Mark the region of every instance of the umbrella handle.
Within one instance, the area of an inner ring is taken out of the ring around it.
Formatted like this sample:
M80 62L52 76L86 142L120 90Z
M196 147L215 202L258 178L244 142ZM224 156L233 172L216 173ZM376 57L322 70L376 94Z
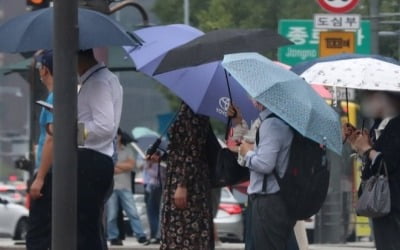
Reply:
M227 141L229 138L230 131L232 120L232 118L230 117L228 117L228 122L226 126L225 140Z
M156 154L156 152L160 145L162 141L161 138L158 138L146 151L146 156L152 156L155 152Z
M349 101L348 88L345 88L346 100L347 118L348 123L350 123L349 108Z
M228 75L227 71L228 70L224 69L225 77L227 85L229 98L230 100L230 104L232 105L233 103L231 91ZM225 140L227 141L229 139L229 135L232 121L232 119L229 115L228 120L228 122L226 127Z

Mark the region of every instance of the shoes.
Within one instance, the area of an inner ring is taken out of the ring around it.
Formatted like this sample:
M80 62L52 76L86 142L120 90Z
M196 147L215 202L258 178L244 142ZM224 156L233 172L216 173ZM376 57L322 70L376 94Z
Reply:
M122 240L118 239L112 239L110 242L111 246L123 246L123 244Z
M152 244L157 245L161 243L160 239L155 238L151 238L153 239L150 239L150 244Z
M148 241L146 237L140 237L138 240L139 243L145 245L146 246L150 244L150 243L149 239Z

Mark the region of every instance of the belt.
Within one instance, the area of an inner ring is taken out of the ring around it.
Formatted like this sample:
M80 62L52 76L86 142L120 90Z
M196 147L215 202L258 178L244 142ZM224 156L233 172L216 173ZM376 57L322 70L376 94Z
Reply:
M249 196L250 200L253 200L259 198L267 197L272 196L276 196L280 194L279 190L278 192L274 193L262 193L250 194Z

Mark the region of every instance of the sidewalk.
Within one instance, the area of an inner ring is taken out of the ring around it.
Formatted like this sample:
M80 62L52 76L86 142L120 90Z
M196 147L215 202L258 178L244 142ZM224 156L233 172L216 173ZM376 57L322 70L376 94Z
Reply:
M310 246L310 250L375 250L372 243L347 243L349 244L333 245L314 245ZM124 246L120 247L110 247L110 249L115 250L124 250L128 249L133 250L158 250L160 247L155 245L151 246L143 246L137 243L134 240L130 239L124 242ZM0 250L25 250L25 246L21 245L15 245L15 242L5 239L0 239ZM220 246L216 247L216 250L240 250L244 249L244 244L223 244Z

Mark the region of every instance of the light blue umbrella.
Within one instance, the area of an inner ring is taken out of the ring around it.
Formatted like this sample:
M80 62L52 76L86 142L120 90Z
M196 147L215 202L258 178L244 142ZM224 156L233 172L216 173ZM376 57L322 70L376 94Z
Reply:
M326 146L340 155L342 151L341 132L341 126L338 115L312 88L309 84L293 72L284 69L268 59L257 53L240 53L234 54L226 55L222 63L223 67L240 83L253 98L262 104L272 112L278 116L304 136Z
M136 127L132 130L132 134L135 139L139 139L138 138L151 136L155 137L159 137L160 135L156 132L146 127Z

